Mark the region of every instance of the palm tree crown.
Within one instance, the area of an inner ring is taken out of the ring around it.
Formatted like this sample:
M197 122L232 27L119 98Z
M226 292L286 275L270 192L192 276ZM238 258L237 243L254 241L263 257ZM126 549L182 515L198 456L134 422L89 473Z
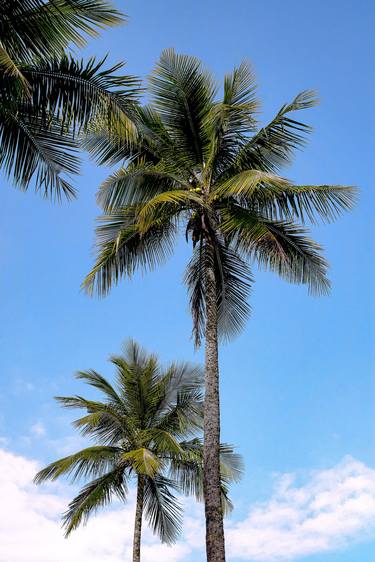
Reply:
M252 279L249 263L254 260L261 266L275 271L290 282L307 284L311 292L324 293L328 292L327 264L321 253L321 247L309 238L303 225L306 219L314 222L319 218L329 222L354 204L354 191L350 187L331 185L295 185L290 181L277 175L281 167L289 163L294 149L303 146L309 127L291 117L290 113L314 106L317 101L312 91L301 92L290 104L284 105L268 125L259 129L256 118L259 106L252 69L244 62L225 78L222 100L216 101L217 88L211 76L196 58L177 54L172 49L163 52L149 82L151 104L139 110L138 123L140 134L136 149L123 138L94 134L85 143L102 163L113 163L124 159L127 164L102 183L98 199L104 211L98 230L98 258L92 271L85 280L86 289L105 295L121 276L131 276L138 267L152 268L171 253L176 236L181 227L192 242L194 251L185 276L190 295L196 343L200 343L206 320L205 293L205 269L210 262L214 270L217 290L218 324L220 333L227 336L240 330L250 310L246 302Z
M131 115L139 82L132 76L115 76L121 65L105 69L104 62L91 59L85 63L67 55L70 43L80 46L85 45L85 35L97 35L99 29L120 23L125 18L105 0L4 0L0 5L0 166L19 188L27 189L33 180L35 188L46 196L61 197L73 197L74 190L67 178L78 171L79 160L76 153L78 148L77 133L87 128L94 118L106 120L106 125L113 124L114 119L121 121L123 134L130 140L135 133Z
M49 479L54 480L63 475L70 475L73 480L84 478L90 480L71 503L64 517L66 536L88 518L91 513L110 502L114 495L125 501L127 497L129 481L135 476L138 483L138 494L141 487L141 515L144 508L146 517L154 532L158 534L163 542L174 542L180 530L182 510L175 493L180 492L202 499L202 476L203 472L202 443L197 434L202 424L202 376L200 368L184 363L173 363L168 368L162 369L155 355L147 355L136 343L129 341L122 355L110 357L116 369L116 384L112 385L104 377L92 370L77 373L77 378L98 389L103 396L103 401L89 400L80 396L56 398L64 407L84 409L87 413L73 424L83 435L94 439L97 444L54 462L39 472L35 479L38 484ZM228 445L221 445L222 487L223 510L231 510L231 504L227 494L229 482L237 479L241 471L241 460Z

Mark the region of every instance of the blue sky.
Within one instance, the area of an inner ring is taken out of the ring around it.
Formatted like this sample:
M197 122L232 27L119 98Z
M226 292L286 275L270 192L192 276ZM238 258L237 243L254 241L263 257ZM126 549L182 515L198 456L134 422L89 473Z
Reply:
M129 24L105 33L85 50L84 55L110 52L109 61L127 60L126 72L146 76L165 47L200 57L219 80L244 58L251 60L257 76L265 124L282 105L304 89L318 89L321 105L304 113L303 118L315 128L309 143L285 174L296 182L358 185L361 199L354 211L333 224L314 228L314 237L324 245L331 266L332 294L326 298L310 298L305 288L288 285L271 273L257 272L251 301L253 314L241 336L221 349L222 438L237 445L246 462L246 475L232 493L238 508L232 520L244 518L254 502L270 500L276 474L294 473L305 483L313 472L336 467L347 454L370 469L375 468L374 429L374 297L373 197L374 183L374 49L373 45L374 9L367 1L298 2L294 0L261 2L241 0L230 2L209 0L142 2L132 0L116 4L130 15ZM122 341L130 335L166 361L173 359L201 360L202 354L194 354L186 293L181 277L191 249L181 240L174 257L158 271L119 285L106 300L90 299L78 289L92 262L93 233L97 211L94 192L108 171L97 168L86 160L76 184L80 197L73 203L54 206L32 193L19 193L2 177L0 215L0 285L2 320L0 332L0 433L11 452L43 462L54 459L64 447L75 446L68 416L53 403L52 395L83 392L82 386L71 377L76 370L92 367L110 376L107 355L119 351ZM374 542L360 533L341 548L291 559L312 562L373 562ZM204 559L199 551L182 559L187 562Z

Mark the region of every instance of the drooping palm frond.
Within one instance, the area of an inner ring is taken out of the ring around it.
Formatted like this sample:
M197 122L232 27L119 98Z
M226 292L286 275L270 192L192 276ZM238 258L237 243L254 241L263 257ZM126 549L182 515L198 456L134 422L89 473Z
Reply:
M35 190L41 192L46 197L54 197L59 200L63 196L70 198L76 194L74 189L64 176L68 176L79 173L79 161L77 155L78 147L71 133L61 134L61 127L59 121L50 116L48 127L44 126L43 120L37 116L30 116L26 108L0 108L0 166L8 177L12 177L15 184L25 191L29 186L31 181L35 181Z
M145 478L144 498L145 516L154 533L159 535L162 541L168 544L173 544L181 532L182 514L182 509L177 499L171 491L177 488L175 482L161 475L154 478Z
M149 270L162 263L171 255L176 235L176 224L167 216L164 220L160 219L148 228L147 232L140 232L139 226L135 221L135 208L121 211L112 212L100 219L101 223L97 229L99 239L98 244L100 248L99 257L92 271L83 282L83 287L91 293L95 292L100 295L106 294L115 283L124 275L131 276L139 266Z
M68 180L69 176L78 172L77 145L76 137L80 131L86 131L96 120L109 129L121 129L122 136L132 143L137 133L135 125L135 107L139 91L139 82L135 77L118 75L121 64L105 70L103 60L78 61L66 54L71 43L82 46L87 35L96 35L98 30L122 22L124 17L108 2L101 0L5 0L0 3L0 140L3 144L0 151L0 164L18 187L25 190L33 181L37 190L45 196L61 199L62 195L71 198L75 193Z
M73 422L73 426L79 430L83 436L91 437L107 445L116 445L126 431L127 440L132 441L133 428L132 425L126 422L126 411L124 406L118 407L118 404L114 404L110 401L102 402L98 401L88 400L80 396L64 397L54 397L63 407L74 409L83 409L88 413Z
M190 307L193 318L193 333L196 346L199 346L204 333L204 328L206 324L206 272L208 267L213 267L215 273L218 314L218 329L220 337L228 338L240 331L250 312L250 308L246 301L253 281L248 265L218 236L215 241L214 264L207 263L211 261L210 253L206 249L205 243L201 243L195 248L192 259L188 265L185 275L185 280L190 296Z
M290 222L272 221L237 206L233 209L227 209L223 215L222 229L231 240L238 251L250 259L255 259L260 266L278 273L283 278L290 282L307 284L311 293L316 294L325 294L329 291L330 285L327 275L328 264L321 254L322 247L306 236L307 230Z
M194 496L198 501L202 501L204 496L203 489L204 470L203 455L203 443L198 437L188 441L184 441L180 443L182 454L175 455L171 455L170 472L171 477L176 481L185 495L190 496ZM243 472L243 466L242 457L234 453L232 446L227 444L220 444L220 465L222 506L224 514L228 514L232 511L233 506L228 494L229 488L229 484L240 480Z
M109 504L113 496L117 496L121 501L126 501L127 491L127 479L122 467L116 467L115 469L97 478L82 488L80 492L72 501L63 517L63 522L65 529L65 536L67 536L82 523L85 524L92 513Z

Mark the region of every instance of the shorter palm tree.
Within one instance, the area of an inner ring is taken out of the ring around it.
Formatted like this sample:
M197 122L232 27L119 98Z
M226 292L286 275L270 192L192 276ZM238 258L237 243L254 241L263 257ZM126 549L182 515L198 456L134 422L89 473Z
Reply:
M116 368L116 385L111 385L104 377L92 370L77 373L77 377L100 391L104 396L103 402L86 399L80 396L56 398L66 408L83 408L87 413L73 423L81 433L94 439L96 444L52 463L38 473L35 478L36 483L55 479L63 475L70 475L72 479L87 478L91 479L72 501L63 517L66 537L100 507L105 506L116 496L126 502L129 482L133 477L137 483L136 511L134 527L133 562L140 562L142 518L144 512L154 533L158 534L162 542L174 543L181 529L182 509L175 493L180 492L203 499L203 444L197 434L202 426L202 374L200 368L184 363L173 363L167 369L162 369L156 356L145 353L135 342L129 341L122 355L110 357ZM221 445L221 488L223 512L231 510L232 505L228 497L228 484L238 479L241 472L241 459L229 445Z

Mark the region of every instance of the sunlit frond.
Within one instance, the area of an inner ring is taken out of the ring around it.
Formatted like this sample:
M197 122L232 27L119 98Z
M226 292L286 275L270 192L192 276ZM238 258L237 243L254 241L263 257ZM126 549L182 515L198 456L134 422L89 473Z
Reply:
M101 476L108 471L113 469L117 458L121 454L121 449L117 447L99 446L94 446L82 450L52 463L38 472L34 479L35 483L39 484L47 480L55 480L63 475L71 476L72 480Z

